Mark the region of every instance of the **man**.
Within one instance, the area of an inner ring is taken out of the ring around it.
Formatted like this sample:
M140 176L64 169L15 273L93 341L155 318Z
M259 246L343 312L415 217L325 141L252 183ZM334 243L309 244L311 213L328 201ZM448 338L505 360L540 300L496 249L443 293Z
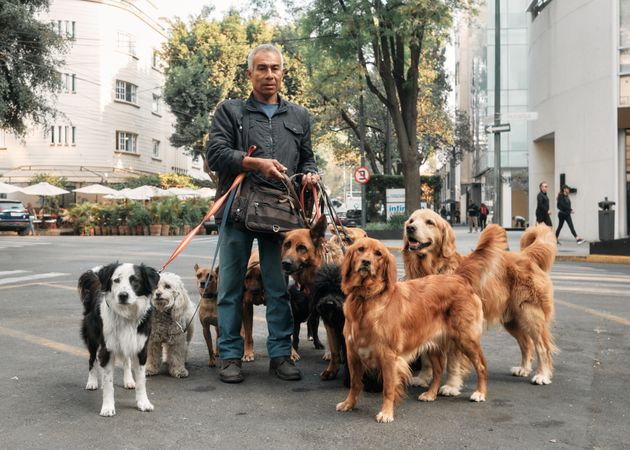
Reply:
M472 233L473 231L478 232L479 207L475 203L471 203L467 211L469 228L469 233Z
M539 184L539 189L540 191L537 196L537 206L535 214L537 223L544 223L552 228L552 224L550 216L550 209L549 200L547 194L548 184L544 181Z
M208 166L218 174L217 197L225 193L238 173L251 172L268 179L282 179L285 174L304 173L302 182L308 186L316 184L320 180L311 146L309 114L305 109L282 98L278 95L283 79L283 57L274 45L266 44L257 47L250 52L247 59L247 76L252 85L252 92L248 100L227 100L218 107L213 118L207 150ZM241 368L244 345L241 334L243 284L254 237L257 238L267 303L266 314L269 334L267 344L271 372L284 380L300 380L301 373L290 358L293 323L286 282L281 266L281 242L276 239L256 235L235 227L227 220L221 238L218 293L219 355L222 361L219 376L222 382L237 383L244 380ZM256 149L252 156L246 156L246 148L255 144ZM228 220L227 211L217 213L217 219Z

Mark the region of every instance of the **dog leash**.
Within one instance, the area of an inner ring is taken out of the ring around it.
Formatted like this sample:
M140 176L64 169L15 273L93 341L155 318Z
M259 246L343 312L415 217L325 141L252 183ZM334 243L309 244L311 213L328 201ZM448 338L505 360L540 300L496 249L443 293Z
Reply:
M215 202L198 225L187 234L175 249L171 255L158 272L158 273L162 273L167 266L185 249L206 221L217 212L228 197L243 180L246 175L246 172L240 172L234 180L228 191ZM247 156L251 156L257 146L253 145L248 148Z

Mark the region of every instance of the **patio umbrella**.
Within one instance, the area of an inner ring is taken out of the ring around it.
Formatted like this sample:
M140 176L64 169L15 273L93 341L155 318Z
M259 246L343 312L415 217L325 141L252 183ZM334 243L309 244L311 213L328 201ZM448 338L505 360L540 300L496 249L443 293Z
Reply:
M108 194L105 195L104 198L109 199L115 199L117 200L128 199L130 198L126 195L132 190L129 188L124 188L119 191L114 191L114 193Z
M172 187L167 189L167 191L173 194L178 196L178 198L183 198L194 197L198 196L198 195L197 191L189 188Z
M23 193L28 195L47 196L55 196L69 193L69 191L50 184L46 182L41 182L34 185L29 186L21 189Z
M21 191L21 188L18 187L13 185L1 182L0 183L0 194L8 194Z
M99 184L93 184L72 190L77 193L88 194L99 195L114 194L118 193L118 191L110 187Z
M168 196L176 195L168 191L153 186L144 185L130 190L126 195L127 198L132 199L141 200L150 199L154 197Z
M196 191L197 195L202 198L210 198L215 197L216 193L216 189L208 188L201 188Z

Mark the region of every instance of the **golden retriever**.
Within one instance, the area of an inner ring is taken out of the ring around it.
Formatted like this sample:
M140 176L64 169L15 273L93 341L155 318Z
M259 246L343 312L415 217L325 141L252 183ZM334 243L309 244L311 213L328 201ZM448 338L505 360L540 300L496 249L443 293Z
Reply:
M527 377L531 372L535 348L538 355L538 368L531 381L535 384L550 384L553 373L552 353L557 352L550 329L554 311L552 284L548 272L553 264L557 248L553 230L545 225L540 225L527 229L521 239L521 252L503 252L495 277L485 277L483 282L479 281L472 283L476 293L482 300L486 324L500 323L518 342L522 355L521 365L512 368L511 373L515 376ZM407 280L439 273L453 273L466 259L455 250L455 237L451 227L440 215L428 209L414 211L405 224L403 242L403 259ZM440 394L453 396L459 394L467 367L460 364L460 358L455 355L448 361L448 380L440 390ZM427 385L431 375L430 361L423 357L423 369L418 377L414 378L414 384Z
M391 422L394 418L394 404L402 398L405 386L411 375L408 363L416 358L419 353L426 351L433 364L433 382L427 391L420 395L420 401L433 401L437 396L442 368L442 355L450 345L469 358L477 371L477 387L470 399L477 402L486 400L486 362L480 345L483 323L482 304L470 284L476 279L491 275L507 243L504 230L492 224L482 234L477 248L454 274L429 276L419 279L397 282L396 259L379 240L368 238L360 239L349 248L341 268L343 290L347 297L344 306L345 321L344 332L350 376L350 390L346 399L335 407L339 411L348 411L354 407L362 387L362 376L367 367L381 371L383 383L383 404L376 418L377 422Z

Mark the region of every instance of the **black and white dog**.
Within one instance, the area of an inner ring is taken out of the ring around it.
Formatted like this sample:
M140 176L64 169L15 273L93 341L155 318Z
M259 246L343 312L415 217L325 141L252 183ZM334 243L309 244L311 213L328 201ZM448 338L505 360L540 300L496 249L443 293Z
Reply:
M103 389L103 401L100 416L115 416L115 407L113 387L113 376L116 358L124 362L124 387L130 389L136 388L136 407L141 411L152 411L154 407L147 398L145 382L145 366L147 358L147 344L150 333L150 318L152 313L151 298L161 276L154 269L143 265L113 263L105 266L99 266L82 274L78 282L78 288L84 308L84 316L81 331L82 336L90 354L88 379L86 389L93 390L98 388L100 379ZM135 382L131 372L132 366L135 373ZM94 364L98 355L98 365Z

